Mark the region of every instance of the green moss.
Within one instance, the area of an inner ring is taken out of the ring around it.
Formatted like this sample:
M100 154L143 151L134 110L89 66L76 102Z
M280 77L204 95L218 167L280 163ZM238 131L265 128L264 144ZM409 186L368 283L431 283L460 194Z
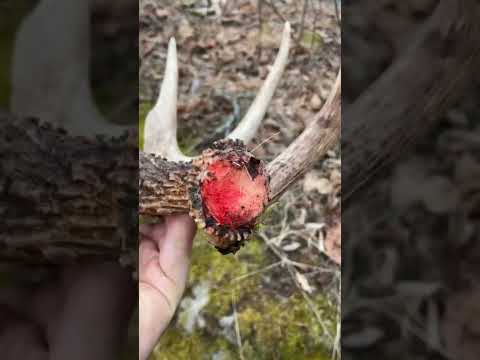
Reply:
M212 286L210 295L212 299L206 309L206 313L216 317L226 316L231 310L231 303L232 291L241 286L242 291L249 289L258 285L258 281L255 277L251 277L241 280L240 277L261 268L264 260L263 251L263 245L258 241L252 240L235 255L222 255L208 244L208 239L206 234L199 232L195 241L192 257L192 262L189 280L189 284L192 285L202 281L208 281Z
M327 337L322 327L300 294L296 293L285 300L277 300L263 295L258 297L254 304L250 304L243 310L239 308L238 320L242 335L255 353L255 358L262 359L286 359L299 358L300 354L309 359L313 358L318 359L329 358ZM336 325L336 314L323 297L319 294L316 299L315 304L330 334L334 333Z
M201 311L206 323L205 329L195 329L192 334L184 333L179 323L173 325L162 338L154 359L196 359L200 358L211 359L212 355L220 352L225 356L221 359L239 359L239 349L235 341L228 341L219 324L220 318L233 314L232 294L235 294L237 315L243 345L242 350L245 359L330 359L330 339L326 336L324 327L320 324L301 294L297 292L286 298L278 298L262 288L262 276L258 272L270 264L271 259L265 256L265 246L261 240L253 239L235 255L223 256L210 246L204 233L199 232L194 244L189 282L189 288L205 280L211 284L209 304ZM319 294L312 298L316 311L321 317L324 325L330 335L334 334L336 327L336 309L323 294Z
M312 32L308 30L304 31L303 35L300 41L300 44L306 48L308 48L314 51L321 49L324 44L324 41L322 35L317 32Z
M211 359L214 354L222 353L224 360L232 359L236 358L234 353L231 349L231 345L223 338L217 338L213 339L201 334L195 333L187 337L182 331L175 329L171 329L163 335L160 342L151 357L151 360L155 359L162 360L179 360L202 359Z

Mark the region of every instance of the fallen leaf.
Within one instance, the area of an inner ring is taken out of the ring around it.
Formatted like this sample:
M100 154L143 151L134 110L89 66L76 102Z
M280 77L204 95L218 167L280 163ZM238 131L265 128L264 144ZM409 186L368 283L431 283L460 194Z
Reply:
M328 228L326 236L324 242L324 248L325 254L337 264L341 266L341 223L339 215L335 220L334 224Z

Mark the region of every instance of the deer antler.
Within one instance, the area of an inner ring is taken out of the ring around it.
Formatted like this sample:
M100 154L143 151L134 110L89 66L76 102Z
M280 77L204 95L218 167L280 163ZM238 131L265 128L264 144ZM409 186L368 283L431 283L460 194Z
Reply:
M139 214L159 216L180 212L188 212L202 228L212 235L212 243L223 253L236 252L249 236L259 215L323 154L338 138L340 130L340 72L331 94L324 107L297 140L293 143L268 166L248 152L244 144L254 137L287 63L290 40L290 25L286 23L279 52L271 71L247 113L234 131L225 139L216 143L197 157L189 158L179 151L176 138L177 61L174 40L170 40L164 80L157 103L147 117L145 127L145 152L140 152Z
M70 134L87 136L101 134L120 135L127 127L109 123L101 114L94 101L90 85L90 1L64 0L41 0L21 25L16 37L13 60L11 110L17 116L32 116L68 130Z
M291 38L291 29L288 21L285 25L283 32L281 45L276 59L268 76L252 104L244 117L233 132L227 136L228 138L241 140L246 143L249 143L254 137L268 108L268 106L273 96L274 92L280 81L282 75L287 64Z
M342 202L350 202L353 197L359 194L362 187L381 169L402 154L440 120L442 114L456 102L471 81L471 74L477 69L480 53L477 39L480 34L480 26L477 20L479 10L477 2L473 0L446 0L438 3L434 12L412 39L410 47L353 104L347 107L343 117L347 124L342 134L342 188L346 190L342 195Z
M165 74L157 102L146 118L145 123L144 150L151 153L159 154L173 161L187 161L192 159L183 154L178 147L177 138L177 104L178 72L176 44L173 38L169 42ZM279 83L284 70L287 64L290 45L291 26L287 21L284 28L281 45L277 57L269 74L252 104L243 119L227 138L234 140L240 140L248 144L255 135L267 110L275 90Z

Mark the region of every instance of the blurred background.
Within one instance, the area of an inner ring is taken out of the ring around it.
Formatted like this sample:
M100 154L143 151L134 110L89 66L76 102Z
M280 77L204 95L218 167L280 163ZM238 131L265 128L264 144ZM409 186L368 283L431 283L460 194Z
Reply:
M38 75L27 79L33 89L38 89L41 96L55 98L51 109L59 109L67 115L72 103L62 103L62 99L69 99L62 92L57 93L39 80L50 79L52 84L59 84L70 74L78 74L81 67L89 63L89 84L93 101L104 118L110 123L129 124L133 128L137 127L138 109L138 33L137 2L132 0L91 0L90 13L84 14L80 11L67 14L66 10L77 5L76 1L19 0L15 1L0 1L0 111L2 119L2 140L9 139L3 131L8 128L8 122L14 123L17 119L11 115L12 81L15 48L18 44L19 29L36 13L40 21L32 27L27 43L37 52L27 59L19 59L29 64L22 69L35 69ZM12 356L8 333L16 334L4 315L15 313L3 303L10 290L17 287L31 291L25 300L28 310L34 307L34 294L59 276L59 267L50 265L24 264L20 256L13 262L4 256L10 247L15 249L16 239L8 236L5 231L6 225L3 221L0 225L0 293L2 297L1 312L2 338L1 345L2 357ZM10 220L16 220L20 229L33 234L32 249L25 250L34 253L41 253L44 248L43 239L35 239L36 224L23 224L30 207L26 211L22 208L29 203L18 200L14 203L8 203ZM138 357L138 316L134 316L129 327L128 343L123 348L122 358L133 359ZM7 159L0 168L1 182L17 171L11 153L3 154L2 160ZM42 182L38 181L39 186L30 188L22 195L26 198L42 192ZM24 97L18 101L19 108L27 108L35 99ZM39 61L50 57L54 59L76 59L62 64ZM68 26L86 14L85 27ZM51 7L39 14L36 10L47 3ZM4 191L1 211L5 211L5 196L8 200L8 192ZM136 238L132 237L128 242L136 251ZM81 36L76 38L73 34L89 34L87 43ZM32 351L29 346L34 344L22 343L25 352ZM51 126L69 126L62 123L52 122ZM59 220L54 217L46 219L54 224ZM78 117L74 119L84 123L86 118ZM73 246L65 239L65 248ZM37 175L48 178L51 173ZM36 158L25 153L25 158ZM136 215L136 205L131 211ZM53 33L45 29L56 29ZM135 195L132 203L137 203ZM40 120L50 121L48 117ZM18 219L13 219L16 212ZM73 81L74 87L79 85ZM105 150L102 155L107 156Z
M340 266L340 238L339 229L340 201L340 146L337 146L294 186L264 215L255 237L235 255L223 256L209 245L203 233L199 232L194 242L191 273L184 298L170 327L162 337L152 359L329 359L339 357ZM183 151L195 155L213 141L223 137L233 129L254 98L276 56L284 23L288 20L293 26L293 38L288 65L252 148L255 155L268 161L277 155L293 140L320 109L328 94L340 65L340 12L333 0L238 1L228 0L140 0L139 87L140 108L139 126L142 130L144 118L156 99L163 76L169 38L175 36L179 61L178 139ZM326 250L335 261L326 256Z
M83 55L90 53L90 58L84 57L84 61L90 61L90 82L95 102L105 118L114 123L126 124L131 123L138 105L138 97L135 80L138 73L138 59L133 57L138 48L138 40L134 34L138 31L138 19L131 15L137 8L136 2L132 0L113 1L109 0L91 0L90 49L83 49ZM15 2L9 1L0 1L0 107L8 109L11 95L12 65L16 35L21 24L32 11L42 2L37 0L20 0ZM54 39L50 39L44 35L39 35L37 46L40 52L49 48L49 42L54 43ZM66 70L56 66L55 70L59 72ZM52 13L52 17L60 16ZM32 79L33 83L39 79ZM45 72L50 70L45 68Z
M348 359L477 359L480 352L478 331L479 291L480 188L479 183L480 167L479 82L477 72L460 68L453 60L461 50L474 52L478 42L479 29L471 25L477 23L473 17L466 20L466 13L478 16L478 7L469 1L452 1L424 0L348 1L343 1L342 43L342 108L344 115L355 102L366 98L377 80L386 78L390 70L399 68L400 62L410 56L411 66L402 81L391 83L387 92L369 98L379 103L390 96L392 107L406 108L406 94L415 94L410 113L402 112L403 117L415 120L411 129L399 129L390 139L396 146L395 162L375 173L368 185L358 191L356 199L342 209L342 355ZM464 90L452 91L450 83L439 86L440 81L434 81L429 89L421 92L410 87L413 79L433 71L432 78L437 79L447 70L451 71L452 82L461 73L467 71ZM431 126L426 133L421 129L429 120L421 114L425 109L415 106L417 100L432 99L439 93L445 94L443 101L457 97L458 101L445 111L426 105L432 112ZM470 29L473 41L453 36L455 27L446 24L456 18L464 29ZM365 132L365 138L374 143L386 130L370 126ZM426 65L415 59L441 46L445 53L434 56ZM435 33L425 31L427 26L452 35L447 42L435 42ZM342 119L342 128L355 127L354 121L366 121L350 113ZM342 138L342 151L348 146L349 139ZM479 64L472 55L469 64ZM407 140L406 133L417 136ZM376 113L380 119L383 113L381 109ZM378 154L384 150L379 145Z

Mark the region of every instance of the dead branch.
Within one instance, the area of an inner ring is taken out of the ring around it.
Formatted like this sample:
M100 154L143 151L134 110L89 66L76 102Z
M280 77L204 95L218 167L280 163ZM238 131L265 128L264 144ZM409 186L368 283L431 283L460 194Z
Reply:
M309 4L309 0L304 0L303 2L302 15L301 13L300 27L298 36L296 40L297 43L299 43L303 37L304 33L305 27L306 16Z

